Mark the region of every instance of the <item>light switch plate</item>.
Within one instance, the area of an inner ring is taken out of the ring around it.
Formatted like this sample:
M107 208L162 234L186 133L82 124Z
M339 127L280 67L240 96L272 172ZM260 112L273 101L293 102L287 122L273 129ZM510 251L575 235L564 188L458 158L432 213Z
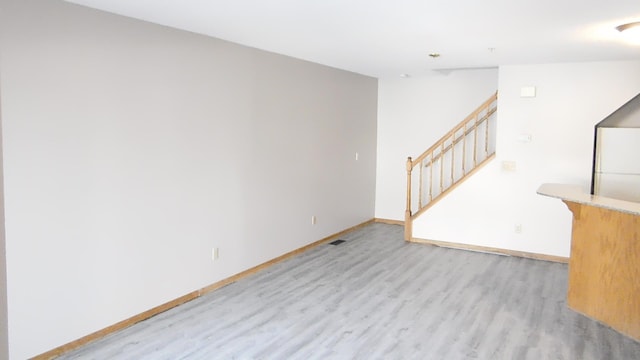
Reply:
M516 171L516 162L514 161L502 161L502 169L505 171Z
M536 87L534 86L524 86L526 87L522 87L521 90L520 97L527 98L531 98L536 97Z

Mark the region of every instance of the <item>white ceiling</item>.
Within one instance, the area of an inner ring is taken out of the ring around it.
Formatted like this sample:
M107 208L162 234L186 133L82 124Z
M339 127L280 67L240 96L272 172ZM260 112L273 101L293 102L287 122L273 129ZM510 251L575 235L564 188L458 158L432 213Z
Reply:
M640 21L640 0L314 0L68 0L71 2L131 17L207 35L241 44L375 77L395 77L405 73L415 77L435 69L494 67L501 65L611 60L640 59L640 45L625 42L614 26L629 22ZM440 57L434 60L427 55L433 52L441 53Z

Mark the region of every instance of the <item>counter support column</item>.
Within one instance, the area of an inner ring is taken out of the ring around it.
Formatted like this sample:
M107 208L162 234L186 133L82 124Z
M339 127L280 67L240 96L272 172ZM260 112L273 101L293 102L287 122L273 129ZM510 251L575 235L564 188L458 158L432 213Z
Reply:
M640 341L640 216L609 209L563 200L567 205L573 214L573 221L567 302L571 309L609 325L614 329Z

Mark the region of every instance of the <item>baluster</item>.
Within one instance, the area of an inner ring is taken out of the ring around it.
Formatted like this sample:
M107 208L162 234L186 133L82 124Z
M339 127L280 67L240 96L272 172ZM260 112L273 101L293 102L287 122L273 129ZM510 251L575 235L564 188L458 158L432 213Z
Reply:
M430 168L429 191L429 201L431 202L433 199L433 151L431 151L430 156Z
M478 117L476 112L474 115L474 131L473 150L473 168L475 168L477 164L477 135Z
M463 143L462 148L463 146L462 153L462 176L466 176L466 165L465 167L466 159L466 148L467 128L467 123L465 119L465 121L463 131L463 137L462 139Z
M488 156L488 152L489 136L489 119L490 121L489 112L489 108L488 106L486 111L485 130L485 155L485 160Z
M455 156L454 157L455 151L455 130L452 136L451 145L450 150L451 148L451 159L450 178L450 186L452 186L454 182L454 172L455 164L454 160Z
M444 162L443 164L444 156L444 141L442 141L441 146L439 161L440 167L440 194L442 194L443 190L444 167Z
M422 209L423 205L423 175L424 159L420 161L419 183L419 193L418 210Z

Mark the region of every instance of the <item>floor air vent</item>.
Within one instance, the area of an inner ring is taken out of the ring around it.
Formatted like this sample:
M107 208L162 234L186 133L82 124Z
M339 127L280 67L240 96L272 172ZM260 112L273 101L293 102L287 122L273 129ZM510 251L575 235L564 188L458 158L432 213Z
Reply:
M328 243L331 245L339 245L345 242L345 240L335 240L335 241Z

